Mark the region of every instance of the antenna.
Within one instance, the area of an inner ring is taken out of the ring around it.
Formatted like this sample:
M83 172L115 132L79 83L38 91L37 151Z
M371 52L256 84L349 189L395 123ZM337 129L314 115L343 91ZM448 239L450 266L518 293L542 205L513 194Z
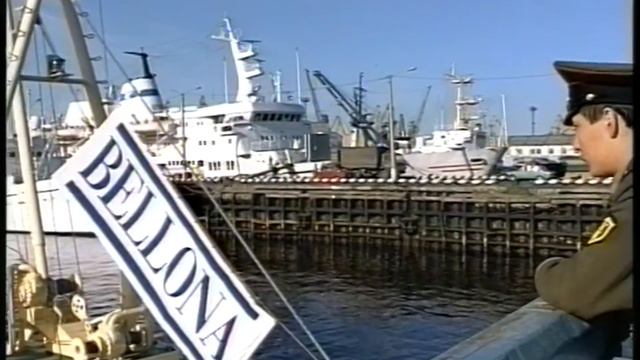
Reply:
M296 47L295 53L296 57L296 67L297 85L297 89L298 103L301 104L301 91L300 72L300 64L298 48Z
M227 68L227 64L226 57L223 58L224 78L224 89L225 103L229 103L228 88Z
M536 106L530 106L529 109L531 113L531 135L535 135L535 112L538 110Z
M504 146L508 147L508 133L506 112L505 95L503 94L501 95L502 103L503 120L504 138Z

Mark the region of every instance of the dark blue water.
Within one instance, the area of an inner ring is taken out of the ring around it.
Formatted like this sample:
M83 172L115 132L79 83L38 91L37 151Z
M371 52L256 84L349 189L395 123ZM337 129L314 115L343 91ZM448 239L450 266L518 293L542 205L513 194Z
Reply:
M398 247L365 246L359 245L301 244L292 241L252 241L255 252L331 359L426 359L434 356L491 324L536 297L532 282L533 262L526 258L488 258L441 253ZM117 269L95 238L78 239L80 267L85 284L91 315L100 315L114 308L119 295L119 279ZM265 279L237 244L227 241L219 244L245 282L266 308L311 348L311 344ZM278 324L256 352L255 359L287 359L310 358ZM48 237L50 273L64 275L77 271L72 238ZM22 237L10 236L7 245L17 249L16 240ZM12 251L8 251L10 261L15 258ZM57 253L61 259L59 267Z

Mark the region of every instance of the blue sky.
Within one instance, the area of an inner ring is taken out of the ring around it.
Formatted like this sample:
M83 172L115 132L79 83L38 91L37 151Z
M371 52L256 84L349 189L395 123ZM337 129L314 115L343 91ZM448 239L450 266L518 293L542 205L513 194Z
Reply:
M335 0L209 1L105 0L102 5L107 44L129 76L136 76L140 68L138 60L121 53L142 47L152 55L151 64L164 97L176 104L178 92L186 92L188 101L194 104L202 94L211 103L223 100L223 74L222 59L229 56L227 46L208 37L219 32L223 16L229 16L245 38L261 40L260 51L266 73L281 70L284 90L295 91L296 85L295 48L299 49L302 67L321 71L349 95L360 72L364 72L365 86L369 91L365 102L370 107L385 106L388 100L388 84L383 81L370 81L394 73L394 91L397 113L403 113L408 120L414 120L427 87L433 86L420 130L430 131L443 108L448 118L452 115L452 89L443 78L453 62L459 74L473 74L477 79L473 93L484 98L483 108L490 117L501 116L500 94L505 94L510 134L526 134L530 132L530 106L536 106L536 133L546 132L564 108L566 93L565 86L553 70L552 62L557 59L619 62L632 61L631 32L631 0L493 0L487 1L383 0ZM333 118L337 115L347 118L323 90L318 90L322 110ZM43 9L43 17L52 33L60 27L58 11L47 3ZM98 0L85 0L80 3L94 25L99 28ZM126 78L109 58L109 80L121 84ZM98 40L90 40L92 56L103 55ZM56 46L63 57L73 59L64 42ZM96 62L98 78L105 79L104 62ZM302 77L303 96L308 95L306 80ZM405 73L409 67L418 67L415 71ZM203 90L192 91L199 85Z

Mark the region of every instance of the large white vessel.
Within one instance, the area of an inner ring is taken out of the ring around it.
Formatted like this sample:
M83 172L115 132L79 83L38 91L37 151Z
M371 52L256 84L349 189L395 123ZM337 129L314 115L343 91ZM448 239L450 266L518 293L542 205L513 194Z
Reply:
M238 93L235 102L202 107L174 109L165 108L145 53L127 52L142 59L143 75L130 80L121 87L117 102L111 99L103 100L103 107L107 115L117 107L125 107L133 115L131 124L157 163L164 168L167 175L198 173L206 177L219 177L268 173L310 175L330 160L329 133L312 133L310 122L306 119L304 106L294 103L266 102L260 94L256 79L263 74L256 52L251 43L242 42L233 33L229 19L225 19L225 35L217 38L230 43L238 80ZM31 129L33 152L38 168L37 190L43 215L43 231L50 234L82 234L91 232L81 212L68 202L50 179L52 173L81 146L91 133L95 123L88 101L76 101L69 104L66 114L61 124ZM7 165L7 232L28 232L24 214L24 188L19 171L15 141L8 139ZM154 120L146 116L150 109L154 114Z
M42 218L43 231L48 234L77 234L84 235L92 233L87 216L77 205L70 203L50 177L88 138L95 127L96 122L92 114L89 101L74 101L69 104L62 123L30 128L33 159L36 166L36 186ZM142 54L144 71L142 76L132 79L122 87L117 105L112 99L103 99L102 104L105 114L109 114L117 107L126 107L132 115L130 124L145 143L150 145L163 138L167 130L171 128L171 120L162 114L162 104L153 75L150 73L146 57ZM25 189L20 172L16 139L10 138L7 142L7 177L6 190L7 213L6 222L8 232L29 232L25 201ZM158 112L153 120L149 118L147 109Z
M301 104L279 102L280 96L273 102L267 102L261 94L258 79L264 74L253 42L244 42L234 34L229 18L224 18L223 35L213 37L229 43L237 76L237 95L234 102L220 104L191 109L169 109L166 114L176 123L176 132L174 137L151 148L157 162L169 174L178 174L196 172L205 177L221 177L241 175L252 175L268 173L310 175L330 161L330 150L329 133L312 133L312 125L305 116L305 108Z
M451 75L451 83L457 88L457 96L455 101L456 115L452 128L433 131L431 135L416 136L415 145L411 152L403 154L406 165L405 175L412 176L438 175L453 176L479 176L491 174L506 151L507 147L488 147L487 134L482 128L479 116L474 114L473 108L479 104L482 100L476 97L468 97L463 94L463 88L471 86L474 80L470 77L459 77Z

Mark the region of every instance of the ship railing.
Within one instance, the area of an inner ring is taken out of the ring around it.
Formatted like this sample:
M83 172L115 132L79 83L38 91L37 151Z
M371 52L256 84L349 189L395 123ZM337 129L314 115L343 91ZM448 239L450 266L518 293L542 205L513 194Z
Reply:
M611 358L610 351L615 350L618 345L622 347L622 356L632 358L632 352L631 337L621 344L612 344L609 340L607 328L595 326L553 307L542 299L538 298L495 323L489 327L458 344L435 358L435 360L456 359L566 359L570 358L581 359L596 359Z

